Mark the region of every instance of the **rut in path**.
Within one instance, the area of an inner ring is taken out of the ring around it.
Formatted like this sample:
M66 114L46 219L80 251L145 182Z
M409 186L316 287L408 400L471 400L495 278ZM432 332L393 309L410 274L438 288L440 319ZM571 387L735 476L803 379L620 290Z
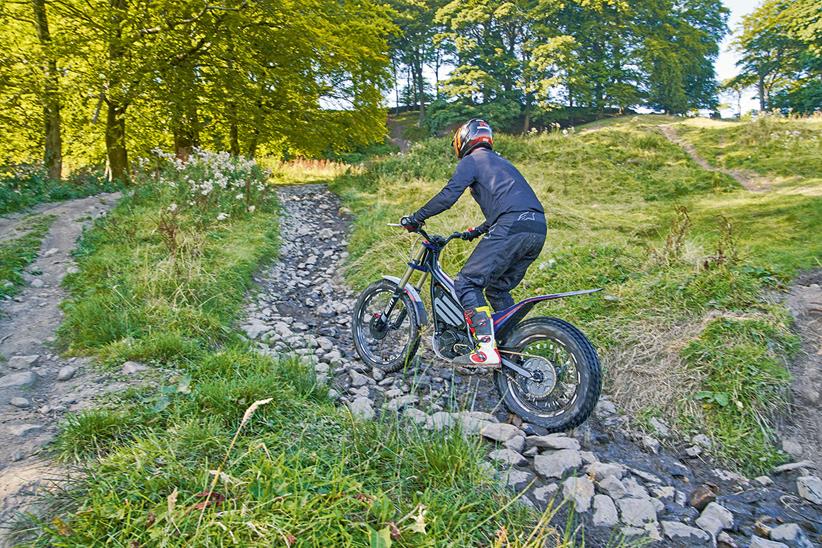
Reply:
M27 507L37 493L64 474L41 454L44 446L54 438L60 418L68 411L76 411L90 406L94 397L105 391L122 389L126 383L109 383L108 379L88 370L86 360L73 358L63 359L54 351L55 332L62 318L59 306L65 295L60 283L73 266L71 254L81 233L94 219L103 215L115 204L120 195L115 193L95 196L35 208L35 213L47 213L56 217L41 246L39 256L23 275L29 284L13 299L0 304L0 435L3 441L0 445L0 527L5 527L13 516ZM4 233L12 232L23 215L17 215L0 220ZM0 545L3 541L4 529L0 529Z
M341 277L350 222L339 214L340 201L321 184L279 188L282 211L280 221L281 251L279 260L256 277L261 289L247 306L248 315L242 327L260 351L277 356L294 352L313 365L319 381L329 385L329 395L361 419L401 417L402 423L426 430L442 430L459 424L467 435L481 435L500 443L488 446L487 475L521 495L524 503L542 510L557 496L556 505L570 495L577 505L576 521L585 524L585 545L605 546L624 533L627 537L650 536L660 548L718 545L696 522L701 513L689 503L700 485L713 485L718 506L708 512L732 513L736 524L724 534L739 546L747 546L754 531L754 523L763 516L786 523L798 523L807 536L819 541L817 523L822 523L822 510L797 495L797 477L810 474L811 465L798 463L786 471L753 481L718 467L702 450L711 443L705 436L677 440L663 423L652 437L640 431L604 395L590 420L567 435L544 436L545 430L512 417L501 405L489 372L467 371L435 358L424 343L412 365L393 374L369 368L357 357L352 345L350 325L356 295ZM565 509L554 521L560 528L565 525ZM579 483L564 478L572 474L579 477ZM707 518L701 527L713 528ZM550 316L550 306L540 312Z

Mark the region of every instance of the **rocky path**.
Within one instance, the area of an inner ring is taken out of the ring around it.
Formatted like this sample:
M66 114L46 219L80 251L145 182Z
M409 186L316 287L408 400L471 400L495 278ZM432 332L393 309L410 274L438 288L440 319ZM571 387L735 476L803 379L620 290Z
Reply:
M792 370L794 400L790 423L781 428L784 440L783 449L796 456L807 458L815 463L817 470L822 470L822 268L801 275L792 287L787 300L787 304L795 319L802 344L800 355Z
M43 454L42 448L56 436L58 420L68 411L76 411L89 406L93 398L102 392L119 389L124 386L90 371L86 360L59 357L53 348L55 332L61 320L59 305L65 295L60 285L63 278L73 267L71 253L83 229L113 206L119 196L115 194L105 194L49 205L40 210L56 217L42 244L39 256L24 274L27 285L19 295L0 304L0 434L3 442L0 446L0 524L4 525L57 476L63 476ZM13 231L15 224L13 220L2 219L0 223L6 230ZM4 538L0 528L0 545Z
M459 424L468 435L477 435L489 442L488 473L523 496L524 503L543 509L553 499L573 501L588 546L601 546L616 538L651 538L657 546L802 547L822 545L822 482L814 473L812 461L796 462L752 480L717 467L703 456L711 441L702 435L683 441L674 439L665 423L656 422L653 436L633 430L607 397L602 398L593 416L585 425L566 435L546 435L541 429L510 416L501 405L489 375L456 369L436 359L423 344L413 367L391 375L367 368L355 355L349 333L351 312L356 296L346 285L339 272L346 256L348 222L339 214L339 201L321 185L282 188L280 195L284 207L281 221L282 251L278 262L257 278L262 290L248 307L248 318L243 328L262 351L277 354L294 352L313 362L320 382L328 382L330 394L364 421L381 414L399 415L419 427L438 430Z

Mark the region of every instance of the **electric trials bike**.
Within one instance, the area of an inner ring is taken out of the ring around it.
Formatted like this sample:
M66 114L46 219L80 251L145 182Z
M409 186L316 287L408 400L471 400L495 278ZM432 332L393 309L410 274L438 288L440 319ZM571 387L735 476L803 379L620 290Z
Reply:
M525 421L546 428L550 433L577 427L589 417L601 393L601 374L599 360L594 347L579 329L560 319L548 317L524 318L538 302L592 293L601 289L585 290L531 297L492 315L497 342L502 361L501 367L494 369L495 384L507 408ZM360 295L353 312L352 333L356 351L367 365L391 373L410 363L419 346L421 331L428 322L428 314L419 292L429 274L433 324L432 347L439 358L449 360L470 352L475 346L450 278L440 267L439 258L446 244L466 234L456 232L447 237L427 234L421 227L417 232L424 238L402 278L387 276L371 285ZM423 273L417 287L409 281L416 271Z

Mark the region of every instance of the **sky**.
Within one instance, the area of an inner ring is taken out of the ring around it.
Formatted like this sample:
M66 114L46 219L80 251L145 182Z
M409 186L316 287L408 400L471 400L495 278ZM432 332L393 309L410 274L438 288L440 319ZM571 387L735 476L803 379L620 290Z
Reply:
M728 23L731 32L720 45L720 53L716 63L717 78L720 82L737 74L738 70L735 64L739 56L731 50L731 42L742 21L742 17L752 12L761 2L757 0L723 0L724 5L731 11ZM749 92L743 96L742 111L747 112L758 107L757 103L753 96L753 92ZM734 105L732 110L721 110L722 116L729 116L735 113L736 106ZM729 98L721 97L723 103L736 103Z

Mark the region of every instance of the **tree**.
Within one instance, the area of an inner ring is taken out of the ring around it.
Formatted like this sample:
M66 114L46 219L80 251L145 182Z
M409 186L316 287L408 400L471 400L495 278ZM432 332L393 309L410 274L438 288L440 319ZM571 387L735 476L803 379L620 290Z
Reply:
M760 110L767 111L776 105L805 112L811 112L822 107L822 86L819 82L822 72L822 27L818 0L766 0L763 4L745 18L735 44L740 54L740 76L755 81ZM779 98L774 105L774 95Z

